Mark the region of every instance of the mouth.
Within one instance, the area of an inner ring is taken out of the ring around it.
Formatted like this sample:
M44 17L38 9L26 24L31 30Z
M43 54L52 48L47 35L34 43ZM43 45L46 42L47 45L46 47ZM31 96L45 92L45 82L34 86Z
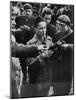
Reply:
M43 37L45 34L46 33L42 33L41 36Z
M11 26L11 29L14 30L16 29L15 26Z

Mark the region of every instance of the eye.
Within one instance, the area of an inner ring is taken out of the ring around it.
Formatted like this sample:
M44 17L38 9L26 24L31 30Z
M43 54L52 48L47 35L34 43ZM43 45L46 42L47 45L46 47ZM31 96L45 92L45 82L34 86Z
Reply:
M14 21L16 19L12 18L11 17L11 21Z

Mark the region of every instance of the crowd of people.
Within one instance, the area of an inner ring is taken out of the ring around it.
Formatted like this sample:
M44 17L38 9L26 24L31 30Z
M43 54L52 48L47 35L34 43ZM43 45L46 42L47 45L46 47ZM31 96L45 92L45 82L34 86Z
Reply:
M15 2L11 2L10 5L10 18L11 24L10 22L11 40L11 71L10 76L11 74L11 98L31 97L49 96L60 95L66 95L73 94L74 92L74 83L73 85L74 79L74 53L74 9L73 5L61 5L53 4L35 3Z

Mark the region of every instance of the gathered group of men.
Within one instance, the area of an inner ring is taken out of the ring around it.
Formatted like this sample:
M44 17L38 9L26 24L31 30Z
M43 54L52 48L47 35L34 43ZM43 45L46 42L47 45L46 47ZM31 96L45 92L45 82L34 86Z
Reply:
M55 24L50 23L54 21L52 21L53 11L47 6L43 7L40 13L40 15L36 16L33 15L33 8L31 4L29 3L25 3L25 4L23 7L24 10L23 11L16 6L11 6L11 14L10 18L11 22L10 24L11 32L11 74L10 72L11 78L11 91L10 89L11 94L11 98L31 97L36 97L60 95L66 95L73 94L74 92L74 83L73 85L74 79L74 56L74 30L73 25L71 22L71 18L67 15L63 13L57 15L56 22L53 23ZM68 5L64 6L67 7ZM70 9L69 6L68 9Z

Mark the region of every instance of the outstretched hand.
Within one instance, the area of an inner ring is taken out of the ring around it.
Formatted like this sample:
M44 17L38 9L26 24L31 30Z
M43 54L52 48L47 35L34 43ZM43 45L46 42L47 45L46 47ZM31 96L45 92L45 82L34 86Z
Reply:
M42 58L49 58L54 52L51 50L47 50L41 54L42 56Z
M38 48L39 51L46 50L47 50L47 47L44 45L39 45Z

